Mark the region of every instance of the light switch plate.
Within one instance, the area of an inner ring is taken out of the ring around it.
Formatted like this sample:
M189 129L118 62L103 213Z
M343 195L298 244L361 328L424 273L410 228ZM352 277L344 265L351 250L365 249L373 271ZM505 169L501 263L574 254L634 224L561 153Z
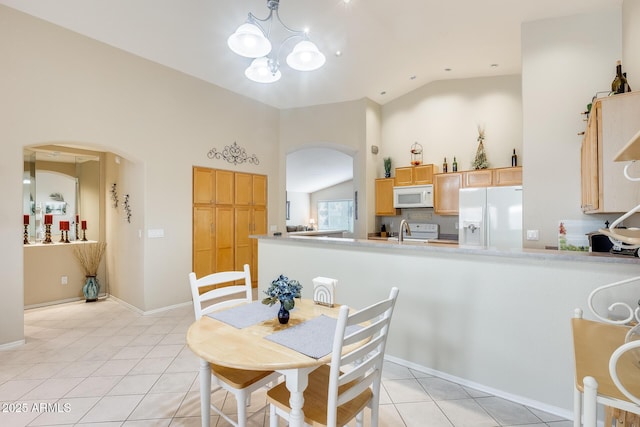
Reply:
M539 230L527 230L526 235L526 239L530 241L538 241L539 239Z
M164 236L164 229L149 229L148 232L148 237L151 238L163 238Z

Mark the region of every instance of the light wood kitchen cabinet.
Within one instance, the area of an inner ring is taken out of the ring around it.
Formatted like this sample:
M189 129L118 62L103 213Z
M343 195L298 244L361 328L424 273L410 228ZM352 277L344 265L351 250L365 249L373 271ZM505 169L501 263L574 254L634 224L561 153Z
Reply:
M215 171L211 169L207 168L193 167L193 204L211 204L215 203Z
M216 271L225 271L234 269L234 231L235 227L234 220L234 211L232 207L226 206L216 207L215 228L215 265Z
M252 208L248 206L234 207L235 220L234 235L235 244L234 247L234 269L241 271L245 263L251 265L252 257L252 245L249 236L252 232Z
M234 173L234 185L235 189L234 200L234 205L246 205L251 206L255 205L262 206L266 206L267 198L266 176L262 175L257 175L245 173Z
M249 237L250 235L267 233L267 220L266 207L235 206L234 211L235 218L234 239L234 255L235 269L241 271L244 264L249 264L251 268L252 281L257 282L258 272L258 263L257 240Z
M492 170L493 178L493 186L505 186L522 185L522 167L511 167L507 168L498 168Z
M593 119L588 121L581 147L581 208L585 213L599 209L599 188L598 183L599 177L598 172L598 153L597 120ZM592 117L596 116L600 114L601 104L599 102L592 106L591 113Z
M219 207L213 206L193 206L193 270L199 278L216 271L233 270L233 237L229 231L233 232L233 208L226 206Z
M234 172L230 171L222 170L215 170L215 193L214 197L215 203L219 205L222 204L229 205L233 204L234 200Z
M509 167L507 168L503 168L485 169L465 171L463 173L463 187L467 188L474 187L505 186L522 185L522 167Z
M212 254L215 253L215 208L211 206L193 206L193 239L192 243L193 249L193 269L197 277L201 277L211 272L215 271L215 260Z
M258 269L257 241L248 237L253 234L267 234L267 176L222 170L193 167L193 240L192 244L193 262L193 270L198 278L217 271L240 270L245 263L250 265L254 286L257 286Z
M481 169L479 170L475 170L467 171L463 172L463 187L487 187L493 185L493 171L490 169Z
M454 173L434 174L434 213L441 215L458 215L459 209L459 202L458 200L460 188L500 186L522 185L522 167L511 167L507 168L502 168L473 170Z
M393 216L398 215L398 210L393 207L393 189L395 182L394 178L381 178L375 180L375 215L384 216Z
M625 179L623 172L626 162L613 162L618 153L638 131L640 127L638 120L640 116L640 92L631 92L598 99L593 102L581 149L581 173L582 195L581 206L584 213L614 213L627 212L640 203L640 185Z
M459 201L458 197L459 190L462 186L462 173L458 172L454 173L446 173L434 175L434 213L440 215L458 215L459 207Z
M401 167L395 169L396 176L395 177L395 185L399 186L418 185L433 184L433 176L437 171L437 167L432 164L426 164L417 166Z
M255 173L252 177L253 205L256 206L267 206L267 177L264 175L255 175Z

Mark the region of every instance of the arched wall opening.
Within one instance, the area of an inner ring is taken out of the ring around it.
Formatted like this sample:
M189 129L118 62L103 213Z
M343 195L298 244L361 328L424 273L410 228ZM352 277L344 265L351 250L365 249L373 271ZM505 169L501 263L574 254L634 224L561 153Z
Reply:
M289 152L286 156L286 224L288 232L313 230L345 229L345 235L352 235L354 230L355 197L354 184L354 160L355 152L351 148L331 143L310 143Z

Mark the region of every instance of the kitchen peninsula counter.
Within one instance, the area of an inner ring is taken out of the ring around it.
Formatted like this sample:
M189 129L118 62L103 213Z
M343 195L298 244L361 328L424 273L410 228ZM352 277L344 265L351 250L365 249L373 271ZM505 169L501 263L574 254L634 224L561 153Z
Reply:
M300 242L308 241L314 244L335 245L368 248L380 248L390 251L414 251L430 253L462 254L512 258L550 260L564 260L582 262L615 263L636 265L640 268L640 258L626 255L615 255L604 252L592 252L566 251L542 249L510 249L488 248L459 245L451 241L421 242L406 240L400 244L397 240L377 239L362 239L327 237L312 235L297 235L291 233L287 236L273 236L269 235L251 236L255 238L279 240L290 239Z
M282 274L301 282L303 299L313 296L313 278L320 276L337 279L336 302L361 309L387 296L390 288L397 285L400 289L387 346L387 357L418 370L570 419L573 405L573 351L570 325L575 307L585 309L585 318L589 318L587 299L592 290L599 286L640 275L640 260L603 254L531 249L507 250L414 242L399 243L379 240L319 237L255 236L258 240L258 285L260 292L276 277ZM634 282L623 300L636 306L638 298L638 282ZM595 306L606 315L606 307L614 301L611 294L605 294Z
M293 237L297 236L318 237L328 237L341 238L346 230L307 230L305 231L288 232L288 236Z

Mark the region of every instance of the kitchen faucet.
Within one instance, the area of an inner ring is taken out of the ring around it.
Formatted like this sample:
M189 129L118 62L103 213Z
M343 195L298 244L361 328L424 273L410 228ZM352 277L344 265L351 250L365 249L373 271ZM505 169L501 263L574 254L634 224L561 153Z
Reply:
M398 243L402 243L404 239L404 235L403 231L406 230L407 234L407 236L411 236L411 231L408 223L406 219L402 219L400 225L398 237Z

